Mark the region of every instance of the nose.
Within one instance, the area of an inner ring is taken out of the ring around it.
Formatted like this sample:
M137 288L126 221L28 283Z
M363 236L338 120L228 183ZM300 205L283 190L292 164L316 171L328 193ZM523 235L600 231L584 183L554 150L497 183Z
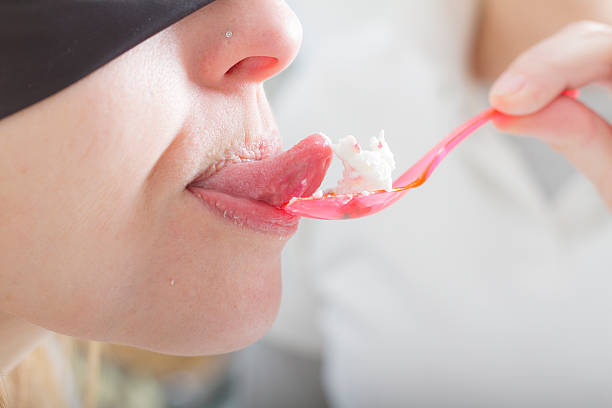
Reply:
M226 88L250 82L261 82L282 71L293 61L299 49L302 38L302 29L298 18L283 0L217 0L186 19L178 28L181 39L185 41L186 47L182 57L187 60L187 65L191 79L208 88Z

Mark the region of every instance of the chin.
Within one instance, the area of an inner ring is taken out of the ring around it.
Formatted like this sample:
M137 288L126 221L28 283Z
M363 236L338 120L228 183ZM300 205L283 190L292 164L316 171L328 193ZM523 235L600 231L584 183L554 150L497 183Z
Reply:
M238 302L233 303L233 307L225 309L223 314L218 315L215 322L205 319L200 320L187 318L180 324L173 324L154 333L148 338L144 338L132 345L165 354L188 356L214 355L228 353L242 349L261 339L271 327L277 315L280 304L280 284L274 287L274 294L271 288L267 288L265 293L252 291L249 295L251 301L242 299Z
M227 353L243 348L257 341L269 330L277 315L281 297L281 252L290 236L261 232L239 225L208 209L189 194L185 205L165 211L162 215L148 218L162 221L161 227L154 229L164 232L155 236L132 264L132 268L109 271L97 290L87 292L92 306L80 313L87 318L79 320L77 330L59 330L67 334L94 340L137 347L161 353L188 356Z
M273 266L257 268L260 270L250 272L258 276L250 284L234 291L226 299L226 304L222 306L214 322L210 324L206 321L199 327L191 322L187 322L187 327L192 329L193 338L188 341L175 338L177 346L182 344L182 347L174 347L167 352L185 355L209 355L227 353L242 349L261 339L268 331L276 319L280 305L281 297L281 268L280 259Z
M161 353L188 356L222 354L242 349L257 341L269 330L277 315L281 297L281 275L280 250L269 249L262 254L256 255L251 247L244 247L241 255L224 259L222 264L210 265L208 271L195 271L178 274L173 285L169 284L167 278L157 280L162 285L151 285L142 296L132 302L132 308L139 309L122 316L124 320L118 327L113 338L106 341L138 347ZM251 262L244 262L243 256L251 258ZM259 237L267 240L271 237Z

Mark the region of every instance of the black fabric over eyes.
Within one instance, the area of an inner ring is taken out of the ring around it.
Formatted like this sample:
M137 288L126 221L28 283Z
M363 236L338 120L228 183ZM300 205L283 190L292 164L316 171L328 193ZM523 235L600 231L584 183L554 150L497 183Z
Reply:
M0 120L67 87L146 39L215 0L0 0Z

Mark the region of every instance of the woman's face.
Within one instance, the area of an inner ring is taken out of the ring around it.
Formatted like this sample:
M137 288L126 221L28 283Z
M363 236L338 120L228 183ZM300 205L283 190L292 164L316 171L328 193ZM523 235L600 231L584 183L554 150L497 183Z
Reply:
M301 27L296 17L282 0L218 0L156 35L65 90L0 122L0 308L59 333L104 341L128 344L170 353L201 354L225 352L245 346L260 337L273 322L280 299L280 251L296 225L265 231L232 222L208 207L186 187L199 175L226 159L258 159L280 151L280 139L262 88L262 81L284 69L295 58L301 39Z

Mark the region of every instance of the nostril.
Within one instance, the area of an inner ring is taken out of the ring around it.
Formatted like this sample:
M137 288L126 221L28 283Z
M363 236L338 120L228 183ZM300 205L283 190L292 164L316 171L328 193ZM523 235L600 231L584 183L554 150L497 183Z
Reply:
M248 76L255 80L263 79L269 75L269 71L278 65L279 60L277 58L264 56L251 56L253 57L248 57L241 60L226 71L225 76L239 74Z

